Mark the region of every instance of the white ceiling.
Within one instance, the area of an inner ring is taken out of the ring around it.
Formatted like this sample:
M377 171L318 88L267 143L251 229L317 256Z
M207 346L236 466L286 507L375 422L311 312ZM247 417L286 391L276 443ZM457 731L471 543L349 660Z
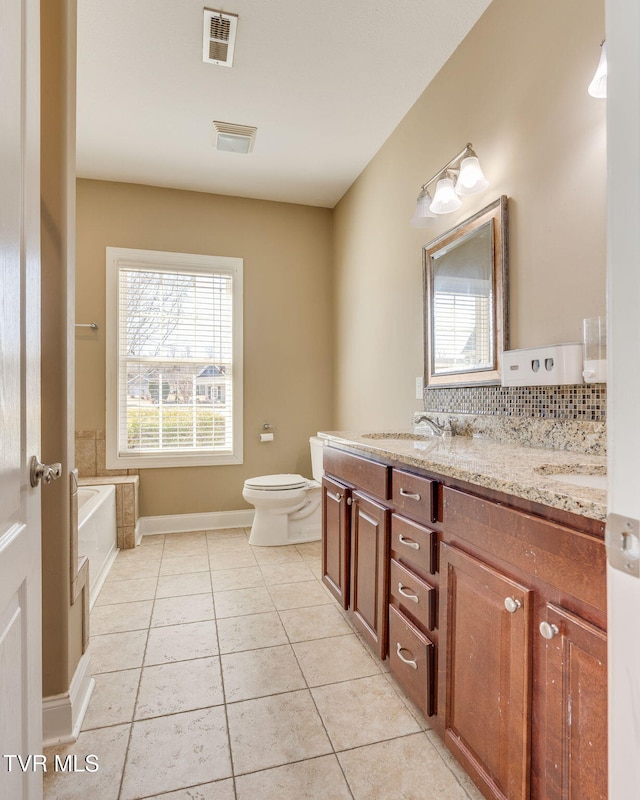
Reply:
M203 0L78 0L77 172L78 176L322 206L333 207L381 146L488 5L491 0L213 0L206 7L239 15L234 65L231 69L202 62ZM214 148L213 119L258 127L254 151L247 155L219 152Z

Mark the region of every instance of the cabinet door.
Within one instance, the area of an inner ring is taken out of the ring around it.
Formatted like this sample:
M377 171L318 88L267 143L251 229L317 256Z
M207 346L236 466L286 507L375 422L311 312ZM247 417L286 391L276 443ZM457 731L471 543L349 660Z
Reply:
M353 621L373 649L382 660L386 657L387 641L388 569L389 537L389 510L356 492L352 494L350 608Z
M444 639L447 651L445 680L439 681L445 696L440 699L440 707L445 709L445 742L481 788L486 797L504 800L525 800L529 794L531 688L531 592L496 570L460 551L443 543L442 556Z
M350 490L343 485L325 476L322 481L322 507L323 529L322 560L322 581L346 610L348 606L349 596L349 510Z
M545 701L543 705L544 722L541 729L544 736L545 757L542 762L545 786L542 796L547 800L604 800L607 796L607 639L603 631L559 607L548 605L540 632L550 638L543 642L544 649L543 666Z

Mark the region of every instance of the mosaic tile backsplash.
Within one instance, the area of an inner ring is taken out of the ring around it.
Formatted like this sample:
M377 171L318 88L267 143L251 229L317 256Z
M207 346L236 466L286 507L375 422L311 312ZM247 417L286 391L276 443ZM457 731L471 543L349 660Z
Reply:
M472 387L427 388L424 392L424 410L444 413L537 418L604 422L606 418L606 383L599 384L529 387L478 386Z

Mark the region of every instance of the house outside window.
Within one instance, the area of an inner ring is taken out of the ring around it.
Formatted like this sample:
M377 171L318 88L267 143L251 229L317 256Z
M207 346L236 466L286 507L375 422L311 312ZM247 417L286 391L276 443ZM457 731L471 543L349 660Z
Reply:
M242 259L114 248L107 248L107 467L111 469L186 466L242 463Z

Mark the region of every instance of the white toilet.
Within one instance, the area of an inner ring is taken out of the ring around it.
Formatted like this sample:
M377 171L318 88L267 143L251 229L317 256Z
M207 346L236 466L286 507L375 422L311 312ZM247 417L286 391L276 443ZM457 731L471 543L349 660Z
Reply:
M255 507L255 514L249 539L250 545L265 546L275 546L299 543L321 539L321 481L323 473L323 452L324 440L318 437L310 437L310 441L313 479L309 480L298 474L281 474L262 476L246 480L243 489L243 498Z

